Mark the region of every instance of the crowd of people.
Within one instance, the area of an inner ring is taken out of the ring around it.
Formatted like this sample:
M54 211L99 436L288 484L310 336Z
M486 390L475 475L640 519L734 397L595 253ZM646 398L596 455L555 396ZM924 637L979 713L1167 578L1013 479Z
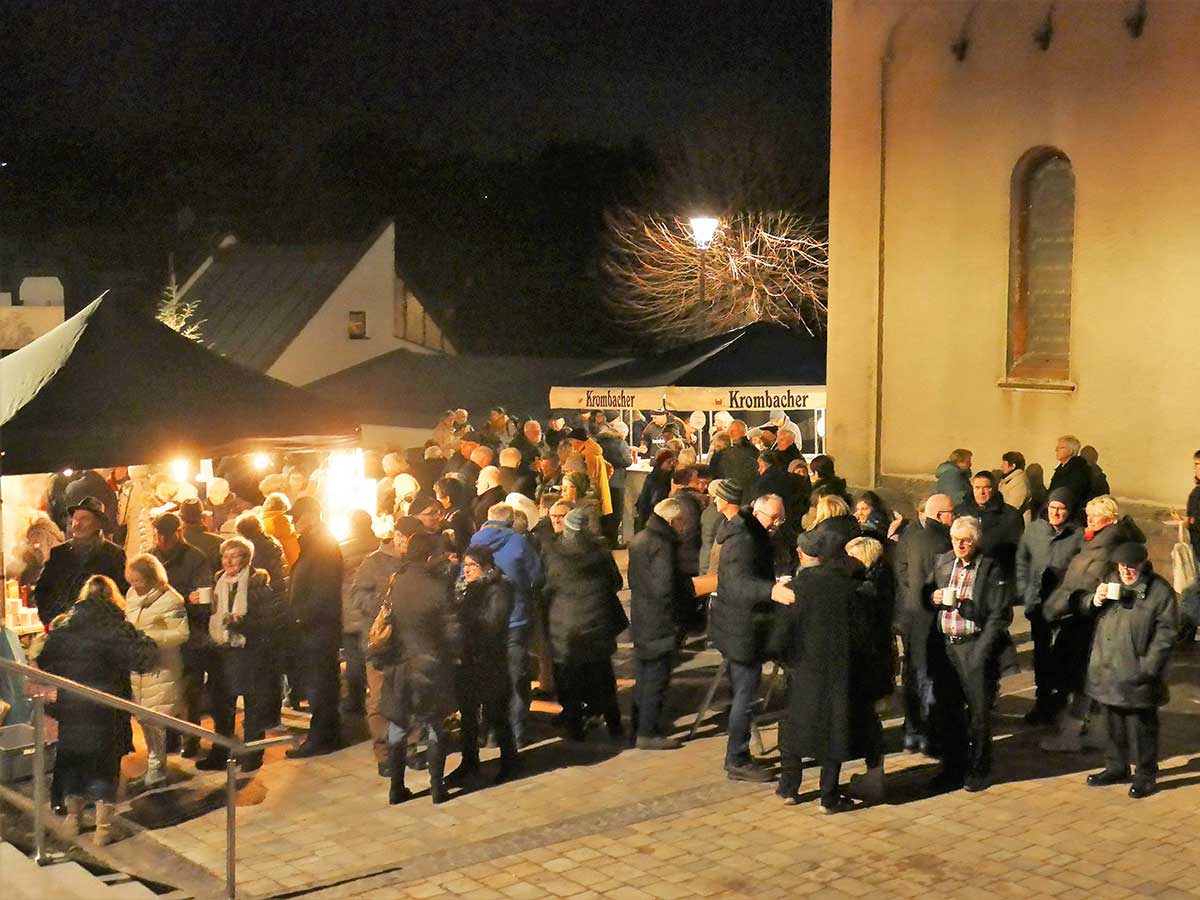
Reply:
M307 737L287 755L304 759L342 747L342 716L363 716L391 804L407 801L406 768L428 768L433 803L482 784L481 744L500 748L496 783L515 777L530 734L532 686L561 704L556 721L567 740L581 741L595 725L643 750L677 749L666 715L672 673L687 636L704 633L721 655L732 693L724 765L731 779L768 783L776 776L750 754L750 734L764 663L774 659L787 673L777 794L796 803L805 760L820 766L820 803L831 814L855 806L839 784L842 763L864 758L868 771L852 791L866 800L882 797L884 744L878 708L902 682L905 750L941 759L935 789L985 790L992 774L991 717L1000 677L1017 666L1009 629L1017 602L1031 625L1037 692L1028 722L1055 728L1041 745L1048 751L1076 751L1098 738L1107 763L1087 784L1131 782L1130 797L1153 794L1157 767L1157 708L1166 698L1166 664L1179 637L1194 634L1195 591L1184 595L1182 623L1173 586L1152 570L1142 534L1068 435L1057 442L1058 465L1045 492L1030 483L1022 453L1005 453L999 472L973 469L972 453L958 449L936 470L936 487L907 522L870 490L852 498L831 457L802 455L804 434L782 413L756 428L722 413L707 425L657 410L629 428L602 413L519 422L497 407L477 430L463 409L444 413L425 446L377 458L377 508L352 512L342 541L331 534L317 490L321 473L297 464L260 479L235 460L199 490L163 494L149 468L90 473L49 491L46 512L70 536L41 559L31 585L46 634L35 649L38 666L195 723L208 711L218 734L234 735L239 697L247 743L280 728L285 705L311 713ZM63 696L52 710L61 723L51 802L77 831L84 801L97 802L97 841L106 841L121 757L132 749L129 717ZM165 782L169 753L179 751L202 771L225 769L226 751L144 724L148 761L142 788ZM635 533L628 544L629 616L617 596L625 584L615 560L629 466L639 456L651 464L636 501ZM619 634L631 632L636 678L627 733L612 665ZM1200 542L1199 486L1183 514L1194 542ZM455 730L461 764L444 772ZM259 751L238 760L244 771L263 764ZM381 541L372 528L385 515L391 532Z

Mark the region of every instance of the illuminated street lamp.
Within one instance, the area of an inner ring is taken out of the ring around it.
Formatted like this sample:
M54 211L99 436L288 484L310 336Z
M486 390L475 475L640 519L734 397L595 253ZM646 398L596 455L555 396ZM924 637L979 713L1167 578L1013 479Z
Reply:
M710 217L692 217L690 221L694 240L700 255L700 292L702 307L706 302L706 254L712 243L719 224L719 219Z

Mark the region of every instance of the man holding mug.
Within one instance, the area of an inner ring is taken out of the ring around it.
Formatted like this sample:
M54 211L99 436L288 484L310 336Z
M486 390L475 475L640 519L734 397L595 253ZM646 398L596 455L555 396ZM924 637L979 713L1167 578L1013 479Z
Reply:
M1087 677L1086 694L1104 707L1106 728L1105 770L1087 777L1088 786L1104 786L1128 781L1132 750L1135 772L1129 796L1137 800L1152 795L1156 789L1158 742L1158 706L1166 702L1168 694L1164 673L1178 631L1173 586L1152 571L1144 544L1127 541L1114 552L1115 572L1097 587L1086 612L1096 619Z
M212 587L214 570L208 556L184 540L182 519L173 513L164 513L154 520L154 546L150 552L163 564L171 588L185 599L189 631L189 636L182 649L183 661L183 694L185 719L199 724L205 678L211 656L211 646L207 638L208 622L212 607ZM187 757L199 756L199 739L188 737L183 741L183 755ZM174 742L168 734L169 744Z
M935 709L944 743L943 768L933 782L934 790L953 790L963 786L972 793L988 788L991 763L991 705L999 681L1000 658L1008 642L1008 627L1012 619L1009 586L998 562L979 553L984 532L978 518L967 516L956 519L950 528L951 551L937 558L929 586L929 603L936 613L936 629L942 638L942 652L931 653L929 664L934 687Z

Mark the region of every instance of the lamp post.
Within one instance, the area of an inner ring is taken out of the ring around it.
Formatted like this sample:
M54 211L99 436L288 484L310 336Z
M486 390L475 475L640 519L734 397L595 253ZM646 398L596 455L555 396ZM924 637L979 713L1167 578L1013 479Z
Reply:
M706 302L706 256L720 223L717 218L705 217L692 217L690 221L694 240L700 255L700 296L702 307Z

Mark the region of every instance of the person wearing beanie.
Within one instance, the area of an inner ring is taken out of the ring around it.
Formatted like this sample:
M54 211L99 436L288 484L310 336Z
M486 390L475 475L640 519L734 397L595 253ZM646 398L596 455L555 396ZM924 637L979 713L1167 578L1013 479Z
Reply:
M178 514L182 524L182 534L185 541L202 552L209 560L214 572L221 568L220 555L221 537L207 530L204 526L204 507L199 499L187 499L180 504Z
M612 656L616 653L616 638L630 624L617 596L624 582L611 552L591 526L587 509L574 508L566 515L562 537L545 548L545 583L543 594L549 613L549 633L554 662L555 680L569 740L584 740L586 715L603 715L611 737L623 734Z
M1103 706L1105 726L1105 769L1086 778L1089 786L1102 786L1128 782L1130 762L1134 764L1133 782L1127 794L1137 800L1155 793L1158 767L1158 706L1166 704L1168 696L1165 673L1178 629L1174 591L1171 585L1152 570L1144 543L1129 542L1119 545L1113 554L1114 567L1095 591L1083 611L1096 621L1087 671L1086 689L1088 696Z
M764 637L758 625L759 614L770 610L772 589L775 583L773 547L768 532L755 516L741 508L743 489L737 481L726 478L717 482L713 491L714 501L725 521L716 538L718 558L716 592L709 609L709 632L713 645L721 652L728 670L733 697L729 713L725 769L729 779L767 783L773 776L753 761L749 747L752 716L764 658Z
M1034 648L1033 659L1036 688L1035 704L1025 716L1027 724L1046 725L1054 721L1067 699L1066 687L1057 676L1058 668L1054 661L1053 630L1043 614L1043 602L1060 584L1072 559L1081 551L1084 542L1083 531L1072 519L1073 495L1068 489L1058 488L1049 494L1046 518L1032 521L1024 532L1017 549L1015 564L1016 589L1030 625Z
M1046 752L1079 752L1086 748L1100 749L1102 725L1098 715L1093 729L1089 720L1092 702L1085 689L1094 618L1084 613L1096 589L1111 573L1116 549L1126 542L1145 543L1145 535L1129 516L1121 516L1118 502L1110 495L1103 495L1086 502L1082 547L1070 562L1059 585L1047 596L1043 604L1043 615L1047 622L1057 625L1054 659L1062 690L1072 697L1059 717L1057 733L1040 742L1039 747ZM1072 508L1073 518L1079 518Z

